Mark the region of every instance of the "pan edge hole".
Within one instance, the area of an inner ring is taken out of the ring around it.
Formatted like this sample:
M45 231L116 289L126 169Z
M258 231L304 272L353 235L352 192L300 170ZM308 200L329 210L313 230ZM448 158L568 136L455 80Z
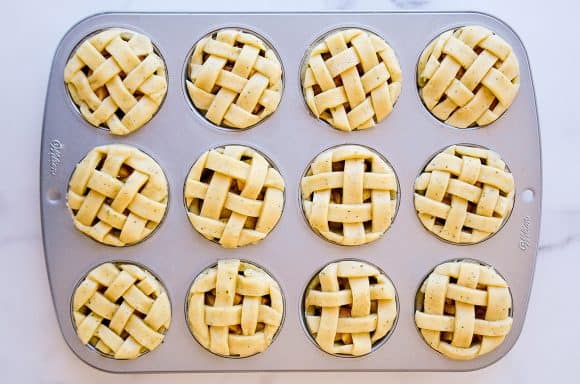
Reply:
M522 201L526 203L530 203L534 201L535 197L535 193L533 189L529 188L525 188L520 194L520 197Z
M59 203L62 198L62 194L61 193L58 189L53 187L54 188L49 188L46 194L46 198L49 204L55 204Z

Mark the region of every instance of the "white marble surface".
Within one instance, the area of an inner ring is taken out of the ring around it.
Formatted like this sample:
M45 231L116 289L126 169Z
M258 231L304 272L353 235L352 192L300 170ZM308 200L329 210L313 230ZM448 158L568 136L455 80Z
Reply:
M580 109L577 105L579 51L577 47L576 18L580 8L574 0L528 1L504 1L354 0L330 1L316 0L275 2L263 0L194 1L114 1L70 2L56 1L15 1L3 3L1 33L3 46L0 55L0 123L4 136L0 157L2 181L0 185L0 252L3 262L0 272L0 376L5 383L128 383L137 381L141 383L240 382L350 382L385 381L401 383L422 382L476 383L533 382L578 382L575 366L578 362L577 348L580 338L576 329L580 308L577 302L580 241L580 200L577 196L580 185L575 169L580 160ZM494 14L507 22L518 32L528 49L535 82L543 141L544 194L541 245L527 320L518 343L506 357L491 367L471 373L358 373L354 374L308 373L126 375L107 374L89 367L76 358L68 348L59 332L50 296L42 248L38 201L38 163L45 93L52 56L61 37L72 24L89 14L109 10L224 11L329 10L356 9L480 10Z

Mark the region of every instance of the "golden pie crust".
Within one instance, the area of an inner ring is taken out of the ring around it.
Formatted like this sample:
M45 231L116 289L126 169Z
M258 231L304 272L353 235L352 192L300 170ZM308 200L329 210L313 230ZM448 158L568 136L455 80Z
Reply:
M282 322L284 310L284 302L279 285L270 275L255 265L237 260L220 260L216 266L206 269L194 281L189 292L187 302L187 318L189 327L196 340L206 349L221 356L247 357L265 351L278 331Z
M396 211L398 195L398 186L396 176L388 163L379 155L371 149L356 145L342 145L324 151L312 161L301 181L302 204L305 215L312 229L329 241L342 245L359 245L377 240L390 226Z
M125 145L106 145L93 148L76 167L71 177L67 194L67 204L72 215L74 224L77 229L98 242L115 246L124 246L142 241L156 228L164 217L167 206L168 194L167 180L160 166L148 155L133 147Z
M519 65L517 57L508 43L490 30L480 26L466 26L445 32L439 36L426 47L418 62L418 84L421 97L425 105L435 117L454 127L461 128L489 125L503 114L512 103L519 90Z
M280 174L265 157L252 148L236 145L231 145L207 151L198 159L187 176L184 195L190 221L194 228L207 239L218 242L225 248L234 248L258 242L265 238L277 223L280 218L284 204L284 180Z
M417 296L415 322L428 345L451 359L469 360L490 352L501 344L510 330L513 322L511 315L512 300L508 285L504 280L493 268L468 261L456 261L439 264L423 283Z
M302 83L305 100L312 113L317 117L327 122L336 129L348 131L370 128L390 114L401 92L402 75L398 60L392 48L381 38L370 32L357 29L347 29L332 32L310 51L303 70Z
M104 263L90 271L74 292L72 307L74 322L77 334L83 344L90 345L106 356L118 359L134 359L146 352L156 349L162 342L171 320L171 311L169 299L163 285L148 271L134 264L116 263Z
M306 291L304 301L305 318L308 330L322 350L333 355L346 355L359 356L367 354L386 337L393 325L397 316L396 292L389 278L374 266L361 261L346 260L329 264L320 271L309 284Z
M138 129L150 120L159 108L167 92L167 80L165 64L162 58L155 53L155 48L149 38L141 34L128 30L115 28L104 30L84 40L76 50L67 63L64 72L64 80L72 99L85 119L94 126L108 128L113 135L125 135Z
M514 201L514 180L506 165L497 153L481 147L455 145L447 148L432 159L415 182L415 206L419 219L427 229L442 239L455 243L478 243L499 231L511 212Z
M247 128L257 124L276 110L281 98L282 86L282 67L274 50L259 37L252 32L233 29L223 29L206 36L196 44L189 65L186 82L189 96L195 107L206 119L218 126L233 128Z

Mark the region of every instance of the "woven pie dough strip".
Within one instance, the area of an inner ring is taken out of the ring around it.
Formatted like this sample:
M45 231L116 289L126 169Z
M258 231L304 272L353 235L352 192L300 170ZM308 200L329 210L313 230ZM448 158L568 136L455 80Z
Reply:
M154 52L153 45L149 38L137 33L122 29L108 29L86 39L77 49L67 64L64 71L64 79L71 96L84 118L95 127L103 126L109 129L112 134L125 135L138 129L150 120L161 104L167 91L167 84L164 61Z
M449 262L438 266L421 287L424 298L422 311L416 310L415 321L425 340L432 348L453 359L468 360L487 353L498 347L503 341L510 330L513 320L510 316L511 297L507 284L492 268L469 262ZM482 319L477 314L477 307L486 309ZM449 282L452 277L456 282Z

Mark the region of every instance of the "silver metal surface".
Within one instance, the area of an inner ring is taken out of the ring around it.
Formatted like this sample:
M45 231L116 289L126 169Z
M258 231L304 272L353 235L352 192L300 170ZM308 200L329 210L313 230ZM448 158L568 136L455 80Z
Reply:
M115 13L93 15L77 24L65 35L55 54L47 94L40 164L40 195L45 254L55 308L62 333L73 352L86 363L103 370L117 372L321 370L352 371L420 370L443 371L464 371L482 368L500 359L514 345L522 329L531 288L539 236L541 200L541 153L536 104L527 53L517 35L502 21L481 13L404 13L366 12L356 13L191 14ZM124 137L115 137L86 123L70 101L62 80L65 63L75 45L93 31L109 27L125 27L150 35L165 60L168 71L168 95L158 114L139 131ZM415 72L418 58L427 43L444 30L467 24L479 24L494 30L511 44L520 61L521 88L513 104L499 120L482 129L457 130L437 121L424 107L417 93ZM365 131L344 133L314 119L304 105L299 78L301 59L311 43L332 28L345 27L363 27L382 36L396 51L404 76L402 93L391 115L375 127ZM183 201L183 186L188 171L199 155L208 149L233 142L257 148L275 162L286 182L286 200L282 218L270 235L257 245L230 250L204 239L190 226ZM77 162L96 145L118 143L134 145L152 156L164 170L170 186L168 213L156 232L142 243L121 249L99 244L74 229L65 201L68 180ZM393 225L380 240L364 246L342 247L323 240L306 225L299 202L299 180L308 162L324 149L342 143L364 144L386 156L399 178L401 201ZM247 131L233 131L215 128L190 108L183 77L188 53L196 41L210 31L227 26L245 27L265 37L277 50L284 68L285 88L279 108L268 120ZM500 233L477 245L461 246L446 243L427 232L417 218L413 204L413 183L427 159L442 148L455 143L479 144L499 152L515 176L516 192L514 211ZM490 354L470 361L455 361L445 358L424 344L413 322L415 293L425 275L439 262L459 258L472 258L491 264L509 281L513 298L513 328L503 344ZM74 331L70 313L70 299L77 281L92 267L105 261L118 259L140 262L161 278L167 289L172 303L172 322L162 346L134 361L118 361L104 357L81 344ZM222 258L242 258L262 265L278 280L286 297L285 320L277 338L264 353L241 359L222 358L203 349L189 334L184 313L186 293L193 278L205 267ZM332 260L355 257L376 264L388 274L398 292L400 317L392 334L385 344L366 357L346 359L325 354L310 341L301 325L300 302L303 290L313 273ZM522 200L522 191L530 189L535 193L532 202Z

